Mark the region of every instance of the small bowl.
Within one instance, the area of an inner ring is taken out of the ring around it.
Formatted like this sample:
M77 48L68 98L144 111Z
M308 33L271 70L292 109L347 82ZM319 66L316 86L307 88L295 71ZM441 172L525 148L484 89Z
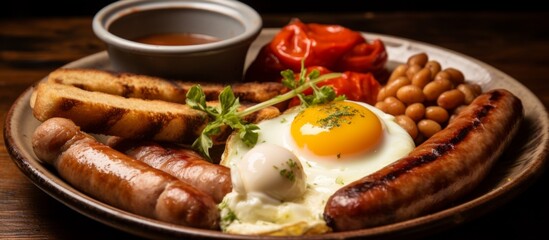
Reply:
M244 64L247 52L251 44L258 36L262 27L262 20L258 13L250 7L238 1L218 0L126 0L115 2L103 8L93 17L93 29L96 36L106 43L110 60L115 70L122 72L129 72L173 79L213 82L237 82L242 80ZM219 40L214 42L191 45L180 45L170 46L140 43L136 39L149 35L172 33L180 34L184 33L199 34L213 37Z

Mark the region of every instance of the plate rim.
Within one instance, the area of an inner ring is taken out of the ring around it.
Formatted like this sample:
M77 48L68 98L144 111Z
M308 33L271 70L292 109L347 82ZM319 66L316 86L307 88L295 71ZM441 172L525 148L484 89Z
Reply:
M423 42L405 38L368 32L360 32L369 39L379 38L421 46L459 56L505 78L510 83L532 96L535 102L529 104L543 109L545 117L540 123L541 129L545 131L541 143L536 146L537 159L531 159L532 164L521 171L514 180L506 183L479 196L456 205L433 213L404 221L372 228L310 236L301 236L298 238L315 239L321 239L363 237L375 238L383 236L398 237L405 236L410 229L419 229L413 233L420 234L428 229L432 230L429 235L471 220L487 213L504 204L525 190L525 186L531 185L543 172L547 164L549 123L544 105L539 98L517 80L496 68L470 56L446 48ZM135 235L158 238L160 235L164 238L191 237L237 239L253 239L257 237L245 235L234 235L212 230L199 229L172 224L140 216L111 206L94 199L68 185L64 186L56 181L64 181L39 163L36 159L31 160L25 158L21 148L17 145L12 132L14 117L18 112L29 106L25 100L29 98L34 85L33 83L15 100L7 113L3 131L6 148L10 156L17 166L32 183L52 197L70 208L90 218L112 227ZM61 66L69 68L74 67L102 58L108 59L107 51L101 51L87 56ZM272 34L281 28L264 28L259 35ZM426 223L437 223L432 225Z

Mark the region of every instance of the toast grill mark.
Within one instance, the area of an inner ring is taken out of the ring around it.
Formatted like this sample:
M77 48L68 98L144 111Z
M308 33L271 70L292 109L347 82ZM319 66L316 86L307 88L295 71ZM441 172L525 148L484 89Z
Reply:
M145 99L152 99L154 95L155 96L161 95L160 94L160 90L156 87L143 87L145 88L141 88L141 92L142 96L144 96Z
M77 100L64 98L61 100L60 107L61 111L65 112L69 111L74 107L82 103L82 102Z
M128 98L130 96L135 92L135 88L131 85L127 84L123 84L123 82L121 85L123 90L122 91L121 95L124 97Z
M488 114L494 107L491 103L492 101L496 101L501 98L501 94L497 92L493 92L489 98L490 102L480 108L481 109L474 114L474 120L468 125L459 130L453 137L449 139L447 143L440 144L434 147L433 151L429 154L424 154L420 156L414 157L414 159L408 162L408 164L392 171L378 180L361 183L346 189L346 194L351 198L359 197L361 193L378 186L384 185L396 179L400 176L413 169L430 163L434 161L439 157L444 155L467 137L469 133L478 127L481 123L483 118L487 116ZM443 187L441 185L439 189Z
M163 129L163 126L167 125L174 117L172 114L168 114L164 115L153 115L149 117L150 120L148 126L144 129L139 138L150 139L151 139Z
M124 117L124 116L128 111L128 110L120 108L112 108L107 111L107 112L103 117L97 124L93 124L94 128L89 131L91 131L99 133L102 132L108 132L108 130Z

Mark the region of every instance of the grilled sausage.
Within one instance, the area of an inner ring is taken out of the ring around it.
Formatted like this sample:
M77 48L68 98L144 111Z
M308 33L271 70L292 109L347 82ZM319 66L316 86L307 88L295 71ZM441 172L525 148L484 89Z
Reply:
M336 231L342 231L366 228L401 221L420 216L439 209L468 193L482 180L516 132L523 117L523 109L521 101L507 90L498 89L486 93L478 97L444 129L413 150L409 155L378 171L340 189L329 198L324 211L324 220Z
M163 171L187 183L211 196L217 203L221 202L224 196L232 190L230 171L227 167L209 162L193 150L172 144L149 142L143 141L139 142L124 140L117 137L111 137L108 142L108 145L120 151L133 158L143 162L155 168Z
M61 118L52 118L41 124L35 131L32 138L33 149L38 158L54 166L62 178L79 190L97 199L115 207L140 215L172 223L200 228L213 229L218 228L219 216L216 204L211 197L189 185L168 174L153 168L144 163L131 158L99 142L89 135L84 133L70 120Z

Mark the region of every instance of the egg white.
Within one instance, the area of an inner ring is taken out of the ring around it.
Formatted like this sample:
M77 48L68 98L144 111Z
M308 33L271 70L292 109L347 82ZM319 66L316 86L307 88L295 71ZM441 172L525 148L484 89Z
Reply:
M258 123L260 129L258 143L270 143L286 148L295 154L301 163L306 176L307 188L302 197L289 201L280 201L268 197L260 193L239 194L234 190L226 196L221 204L222 226L223 230L230 233L247 234L266 234L299 224L301 229L295 234L301 234L308 229L314 229L325 225L322 215L327 199L341 187L376 171L406 155L415 147L414 141L405 130L396 123L394 116L387 114L376 108L364 103L356 102L372 111L380 119L383 129L382 140L375 150L364 154L356 154L352 156L343 156L337 161L329 160L301 150L295 143L290 132L290 125L301 109L294 108L275 118ZM233 186L242 185L241 180L235 172L235 162L242 161L243 157L251 148L246 146L238 137L232 136L228 140L221 164L230 167L233 178ZM334 141L345 141L345 139L334 139Z

